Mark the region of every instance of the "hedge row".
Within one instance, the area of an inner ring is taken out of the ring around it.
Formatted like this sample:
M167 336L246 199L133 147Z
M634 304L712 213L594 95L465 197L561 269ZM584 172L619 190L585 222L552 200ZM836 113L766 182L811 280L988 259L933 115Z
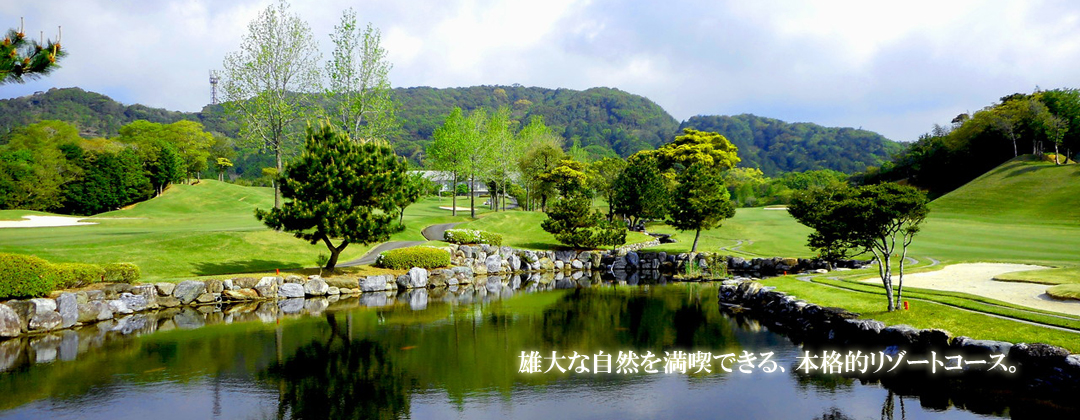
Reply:
M445 267L450 265L450 255L446 250L437 248L421 246L415 246L391 250L381 253L375 265L379 267L393 269L406 269L414 267L429 268Z
M456 244L487 244L499 247L502 243L502 236L499 234L480 230L464 229L448 229L444 234L444 241Z
M0 299L34 297L44 296L53 290L83 286L105 280L105 281L130 283L140 278L140 271L134 264L126 263L109 264L104 266L79 263L60 263L54 264L34 256L0 253Z

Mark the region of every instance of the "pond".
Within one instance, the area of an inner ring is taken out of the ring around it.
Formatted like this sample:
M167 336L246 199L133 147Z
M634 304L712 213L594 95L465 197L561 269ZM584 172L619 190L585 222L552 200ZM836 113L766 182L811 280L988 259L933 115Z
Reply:
M230 419L555 418L685 418L806 419L917 418L958 419L1036 415L1045 417L1071 416L1044 402L1013 403L1000 397L943 395L915 387L890 388L840 376L794 374L803 350L781 335L771 333L754 322L725 316L718 308L715 285L701 284L622 286L598 284L588 287L530 292L509 289L468 299L431 299L424 306L404 301L396 305L328 310L317 315L225 323L107 339L91 350L73 353L78 357L54 357L43 363L18 363L0 375L0 418L101 419L169 419L214 418ZM618 373L617 354L658 355L694 354L770 354L777 370L740 373L736 363L726 364L733 372L725 372L720 359L688 368L686 373L665 373L664 361L651 365L657 372ZM596 373L598 359L569 366L574 355L611 355L609 373ZM525 356L540 354L536 367ZM550 366L554 351L559 367ZM540 373L521 373L534 366Z

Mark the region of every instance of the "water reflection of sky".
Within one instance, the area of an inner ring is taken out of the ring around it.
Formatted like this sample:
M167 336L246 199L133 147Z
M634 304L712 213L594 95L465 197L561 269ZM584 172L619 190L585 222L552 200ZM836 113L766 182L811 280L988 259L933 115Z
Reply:
M792 375L802 350L780 335L719 315L713 290L704 289L701 296L686 298L686 290L657 288L648 293L587 292L552 295L540 304L494 305L452 309L433 302L422 311L394 308L350 312L350 316L310 317L284 324L279 336L272 326L214 328L171 334L155 334L101 350L127 359L117 365L81 360L27 366L15 371L0 373L0 399L6 394L4 387L32 387L41 377L88 382L82 387L48 387L60 390L0 414L3 419L221 419L312 418L328 405L353 418L409 416L418 419L567 419L736 418L740 419L895 418L971 419L984 417L954 408L943 411L922 408L917 397L900 397L879 385L828 377L809 378ZM690 375L664 373L600 376L589 374L518 374L518 355L521 351L580 348L585 355L600 349L616 354L621 350L652 351L658 355L680 341L692 342L694 349L720 354L745 350L755 353L774 352L773 359L787 372L721 373ZM883 416L883 406L892 398L894 416ZM577 330L588 325L608 325L585 332ZM84 370L104 377L79 378ZM282 370L271 368L280 358Z

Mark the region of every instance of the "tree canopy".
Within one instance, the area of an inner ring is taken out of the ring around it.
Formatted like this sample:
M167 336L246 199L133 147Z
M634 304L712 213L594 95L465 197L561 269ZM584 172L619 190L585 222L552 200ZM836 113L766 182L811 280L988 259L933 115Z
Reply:
M60 39L53 40L49 39L42 43L26 37L23 27L17 29L10 29L0 43L0 85L11 83L21 83L41 77L59 68L57 61L66 56L67 52L61 48Z
M283 196L287 201L281 207L268 210L256 209L256 217L271 228L292 232L296 237L314 244L323 242L331 253L325 269L333 271L341 252L351 243L369 244L386 241L390 235L403 230L404 226L394 220L399 213L398 194L405 188L407 165L404 159L396 155L386 143L376 141L357 143L328 124L324 123L317 127L309 127L306 135L305 149L296 159L289 162L284 172L276 178ZM341 240L336 246L333 240Z
M924 192L914 187L892 183L884 183L857 187L848 187L828 189L815 189L800 193L789 207L789 212L797 221L815 230L809 237L809 247L822 252L822 257L834 259L871 251L878 262L879 274L886 292L887 309L891 311L897 308L901 300L903 283L903 273L907 249L920 228L929 211L927 196ZM899 279L895 302L893 299L892 274L891 266L898 240L902 250L899 256Z

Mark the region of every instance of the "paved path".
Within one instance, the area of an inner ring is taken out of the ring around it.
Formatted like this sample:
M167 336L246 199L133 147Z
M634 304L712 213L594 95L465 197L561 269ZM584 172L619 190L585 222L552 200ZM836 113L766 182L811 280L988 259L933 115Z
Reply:
M342 263L337 264L338 267L348 267L362 265L373 264L381 253L389 250L419 245L425 243L422 241L388 241L380 244L366 253L360 258ZM449 223L432 225L423 229L421 233L428 241L442 241L445 231L460 223Z

